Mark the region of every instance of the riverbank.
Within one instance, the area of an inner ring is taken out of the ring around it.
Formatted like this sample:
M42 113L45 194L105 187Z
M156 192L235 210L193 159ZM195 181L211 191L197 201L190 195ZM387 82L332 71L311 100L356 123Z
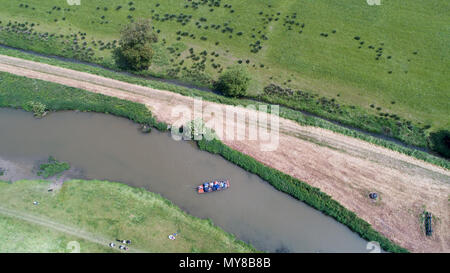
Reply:
M225 144L258 160L263 169L269 166L292 176L320 189L343 205L342 209L354 211L358 217L346 218L352 222L361 218L367 221L384 235L414 251L446 251L446 236L445 225L440 226L441 230L436 231L437 236L431 240L422 235L415 211L425 204L446 223L447 193L448 186L445 182L448 178L447 171L388 150L354 139L316 128L300 126L290 121L281 120L280 148L269 154L260 151L258 143L241 141L225 142ZM188 107L193 106L193 99L167 92L124 83L116 81L109 83L107 79L83 73L78 76L73 70L71 75L75 77L86 76L83 82L77 80L51 74L20 69L10 67L14 72L28 77L44 79L108 95L139 102L151 107L158 119L171 123L171 108L182 103ZM14 88L5 88L5 106L20 107L25 99L36 98L37 93L28 90L47 90L38 97L50 110L63 110L65 106L74 107L76 93L83 99L90 98L81 90L36 80L20 80L15 81ZM383 201L374 205L367 197L365 193L376 189L383 197ZM325 200L321 211L330 211L329 215L341 215L331 212L334 208ZM371 234L373 230L370 225L364 225L365 230L357 230L365 239L364 234ZM90 83L90 79L95 78L96 82L108 85L114 84L116 88ZM109 112L114 106L101 104L106 108L97 108ZM91 93L85 92L95 101L103 102ZM77 103L85 108L89 101L81 103ZM15 87L23 91L19 93L13 91ZM58 68L56 72L65 71ZM313 193L306 191L307 196ZM333 158L332 165L329 159Z
M0 226L8 227L0 230L0 236L6 239L0 248L0 252L68 252L67 244L72 241L80 242L81 252L109 252L114 251L107 247L107 243L118 238L132 240L131 250L139 252L255 252L255 249L214 225L210 220L202 220L187 214L167 200L158 195L139 188L133 188L123 184L104 181L93 181L75 180L65 181L61 187L49 192L52 182L41 180L23 180L12 183L0 182L0 197L2 201L0 208ZM177 233L176 240L169 240L168 235ZM9 211L16 212L16 217L8 216ZM16 239L24 236L25 241ZM39 205L33 205L36 200Z

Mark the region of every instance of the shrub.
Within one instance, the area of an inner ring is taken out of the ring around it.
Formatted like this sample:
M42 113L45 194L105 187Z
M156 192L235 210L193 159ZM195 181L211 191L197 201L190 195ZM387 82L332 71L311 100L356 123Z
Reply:
M225 96L238 97L245 96L251 79L246 69L242 67L238 66L232 66L225 71L219 78L218 82L215 83L215 90L222 92Z
M430 134L429 140L430 144L430 148L446 158L450 158L450 131L446 130L441 130Z
M148 69L151 64L152 59L154 54L153 50L150 44L146 43L147 44L138 45L131 47L121 48L115 51L116 61L118 65L124 68L128 68L136 71Z
M157 36L150 30L152 29L148 20L139 20L136 22L128 25L121 31L121 39L119 42L119 46L114 52L116 62L120 67L138 71L139 70L145 70L149 68L154 54L152 47L152 43L157 42Z
M46 109L47 109L46 105L42 104L43 103L33 101L29 101L23 105L23 109L30 112L33 112L35 117L43 117L46 113Z

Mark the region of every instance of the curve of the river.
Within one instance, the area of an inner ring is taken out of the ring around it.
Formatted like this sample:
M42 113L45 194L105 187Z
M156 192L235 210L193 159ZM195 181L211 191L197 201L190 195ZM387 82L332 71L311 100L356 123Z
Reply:
M274 189L270 184L217 156L198 150L193 143L174 141L168 133L160 133L155 130L150 134L143 134L138 131L137 125L125 119L102 114L69 112L52 113L43 119L36 119L29 113L18 110L0 108L0 163L8 161L23 166L29 166L52 155L58 159L69 162L80 178L119 181L135 187L141 187L160 194L194 216L211 219L217 225L241 239L254 245L257 249L272 252L367 252L366 247L367 242L343 225L293 198ZM223 192L198 195L193 188L202 182L219 178L226 178L231 180L231 188Z

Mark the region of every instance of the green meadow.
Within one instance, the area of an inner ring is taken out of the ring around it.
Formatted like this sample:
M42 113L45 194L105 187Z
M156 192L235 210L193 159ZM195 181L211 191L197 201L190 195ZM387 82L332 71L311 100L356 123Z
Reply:
M154 193L149 192L143 189L133 188L123 184L101 181L86 181L78 180L66 181L60 189L48 192L51 182L42 181L17 181L13 183L0 182L0 197L2 201L0 208L0 234L2 241L0 252L71 252L66 246L72 241L77 241L80 245L80 252L111 252L118 251L117 247L113 249L98 243L105 240L128 239L132 241L131 247L137 251L152 252L255 252L255 249L214 225L210 220L204 220L188 215L169 201ZM73 234L68 234L48 226L41 225L18 218L2 215L2 206L40 219L48 219L53 222L61 224L89 235L90 240L77 237ZM169 240L168 235L178 232L176 240ZM38 201L40 205L33 205L33 201Z
M450 151L449 140L450 116L450 82L446 76L450 66L448 60L449 28L445 26L449 19L447 2L435 0L425 2L414 0L405 4L401 1L382 1L382 5L368 5L365 0L329 1L322 0L312 1L234 1L211 0L127 1L122 0L102 1L82 1L80 6L71 6L64 1L36 0L12 1L0 0L0 44L51 55L56 55L94 63L117 70L112 52L118 47L121 28L139 18L150 18L153 30L160 39L153 47L155 53L152 66L146 71L132 72L141 75L176 79L196 85L211 87L223 70L234 64L245 66L253 77L247 98L267 103L283 105L296 111L304 111L352 127L398 139L408 145L427 148L448 158Z
M31 223L15 218L0 215L0 236L2 239L2 243L0 246L0 253L22 253L26 252L39 253L69 253L73 251L73 249L69 247L71 242L75 241L80 244L80 253L91 253L100 252L102 253L115 252L114 250L106 246L99 245L72 235L69 235L59 231L56 231L50 228Z

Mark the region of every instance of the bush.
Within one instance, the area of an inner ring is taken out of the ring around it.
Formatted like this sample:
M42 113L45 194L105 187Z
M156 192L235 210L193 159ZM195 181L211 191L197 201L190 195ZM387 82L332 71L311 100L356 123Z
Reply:
M114 52L115 58L117 65L123 68L137 71L140 70L145 70L149 68L154 54L151 44L157 42L157 36L152 31L152 29L148 20L138 20L137 22L127 25L121 32L121 39L119 42L119 46Z
M136 71L145 70L149 68L151 64L152 59L154 55L154 51L149 43L144 44L139 44L132 47L123 47L119 48L115 51L116 61L119 66L123 68L130 69Z
M223 93L224 95L232 97L241 97L246 95L249 84L251 79L249 73L245 68L237 66L232 66L222 73L218 80L215 84L215 89Z
M430 134L429 140L431 149L437 152L441 155L447 158L450 158L450 131L446 130L441 130Z
M25 103L22 108L27 111L32 112L33 112L35 117L43 117L47 112L46 113L47 106L39 102L32 101L28 101L30 102Z

